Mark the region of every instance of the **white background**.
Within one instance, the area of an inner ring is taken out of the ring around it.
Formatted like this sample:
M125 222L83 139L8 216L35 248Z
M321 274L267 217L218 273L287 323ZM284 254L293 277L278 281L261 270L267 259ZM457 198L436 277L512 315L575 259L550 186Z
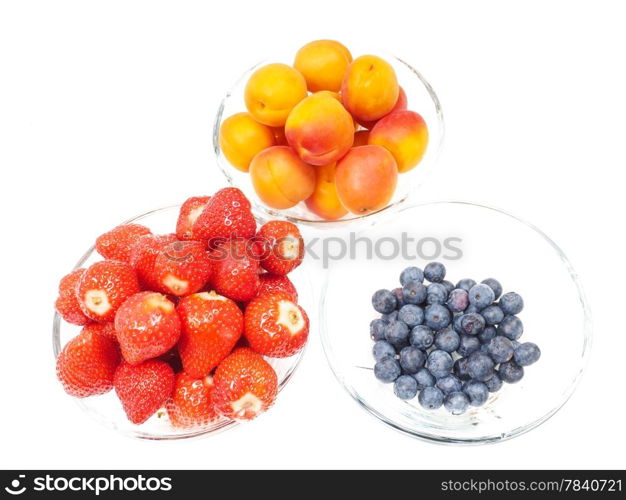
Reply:
M1 337L0 466L7 468L369 468L378 467L527 468L626 467L623 380L626 345L624 313L626 290L624 219L626 92L624 11L622 2L525 2L274 1L251 2L5 1L0 4L0 193L2 224L0 284ZM359 408L337 383L328 368L315 332L304 362L272 411L255 422L207 439L178 442L144 442L122 437L86 418L56 382L50 340L52 305L58 280L100 232L137 213L178 202L198 192L212 192L223 184L210 149L210 125L221 96L242 70L274 52L294 49L317 37L375 44L411 62L431 81L442 102L448 129L443 153L421 199L467 199L504 208L537 224L565 250L582 278L594 314L595 338L590 364L577 392L559 413L538 429L508 442L476 448L445 447L413 440L384 426Z

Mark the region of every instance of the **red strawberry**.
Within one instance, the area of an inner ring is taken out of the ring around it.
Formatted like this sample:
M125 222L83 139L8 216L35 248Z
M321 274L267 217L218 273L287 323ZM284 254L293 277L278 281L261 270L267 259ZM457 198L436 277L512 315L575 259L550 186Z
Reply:
M213 399L217 411L227 418L249 420L254 418L271 407L277 395L277 375L271 366L258 354L248 348L238 348L220 363L215 372Z
M266 273L260 275L260 286L258 291L258 295L261 295L274 292L284 292L290 295L290 296L294 302L298 302L298 294L296 288L287 276L278 276Z
M192 240L199 239L194 236L193 227L195 222L204 209L211 197L209 196L203 196L201 197L192 197L186 200L181 207L181 208L176 228L176 234L179 240Z
M114 381L114 387L126 414L130 421L135 424L140 424L144 422L159 410L167 401L170 397L174 388L175 376L171 367L166 362L155 360L150 360L138 365L132 365L123 361L115 372Z
M293 301L289 293L279 292L261 295L252 300L247 306L245 312L245 336L251 348L261 354L272 357L289 357L302 349L308 337L309 327L309 320L305 311Z
M61 279L59 287L59 294L54 306L63 319L69 323L81 326L88 324L90 320L83 312L76 296L76 287L86 269L76 269Z
M113 321L105 323L92 323L88 325L83 328L82 332L88 331L96 333L116 342L117 342L117 338L115 329Z
M178 341L181 331L181 323L174 304L164 295L154 292L142 292L132 296L126 300L118 310L115 317L115 329L123 357L129 364L137 364L149 359L162 355L171 349Z
M95 247L98 253L108 260L115 260L125 262L129 262L132 248L137 242L141 236L152 233L147 227L137 224L126 224L118 226L112 230L98 237L95 244Z
M79 398L107 393L113 386L114 374L121 358L116 344L110 339L93 331L88 325L80 334L67 343L57 359L56 366L57 376L68 394Z
M233 240L214 251L211 256L214 261L215 270L212 283L215 290L219 293L235 301L246 302L252 299L257 293L260 285L258 261L252 256L248 242L241 240Z
M199 239L209 240L209 246L213 247L216 240L224 241L233 238L249 239L256 233L256 222L250 210L250 202L239 189L230 187L219 190L209 201L206 206L193 225L194 236Z
M77 286L76 292L79 304L85 315L95 321L102 322L112 321L117 310L128 297L140 291L139 285L135 271L129 264L116 261L101 261L93 264L83 274Z
M174 390L171 400L167 403L167 409L170 420L174 427L183 428L189 428L207 425L218 417L214 407L212 396L214 388L213 380L213 376L207 376L199 379L192 377L182 371L176 378Z
M305 249L303 239L298 229L294 224L284 221L270 221L262 226L257 235L257 240L263 242L264 252L261 262L261 266L270 273L277 275L286 275L301 264L304 256Z
M176 234L168 234L166 235L147 235L140 237L137 243L132 249L130 257L130 263L136 270L140 283L144 289L157 289L158 287L154 280L154 265L157 257L161 250L173 242L177 241Z
M243 314L237 305L233 301L214 292L204 292L188 296L182 299L177 308L182 324L182 333L178 347L185 372L194 377L199 378L206 376L223 359L229 354L243 333Z
M213 272L213 263L206 249L205 244L198 241L177 241L164 248L157 257L154 264L153 276L159 290L177 296L189 295L198 291L204 287L210 279Z

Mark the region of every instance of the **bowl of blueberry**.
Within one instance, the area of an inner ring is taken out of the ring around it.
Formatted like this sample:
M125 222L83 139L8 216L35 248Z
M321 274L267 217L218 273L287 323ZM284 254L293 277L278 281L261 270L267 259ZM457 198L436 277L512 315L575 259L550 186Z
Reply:
M435 202L407 208L394 218L357 234L361 252L353 249L351 257L329 268L322 300L322 342L331 367L339 381L361 406L388 425L412 436L438 442L475 444L501 441L531 430L555 414L572 395L586 363L591 343L591 315L579 279L561 249L535 226L497 209L461 202Z

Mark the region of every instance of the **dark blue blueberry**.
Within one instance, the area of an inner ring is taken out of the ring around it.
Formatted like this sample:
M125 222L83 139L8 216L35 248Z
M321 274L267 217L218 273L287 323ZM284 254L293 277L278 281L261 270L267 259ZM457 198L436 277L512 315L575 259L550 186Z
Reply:
M400 282L403 287L406 286L409 282L413 281L424 282L424 272L420 268L412 266L414 267L409 267L403 270L400 276Z
M429 327L434 330L440 330L446 327L450 324L451 318L451 314L449 310L444 306L439 304L434 304L426 307L425 312L425 324Z
M411 281L403 286L403 296L405 304L421 304L426 301L427 293L427 289L425 285L418 281Z
M482 283L487 285L493 290L494 294L494 300L496 300L501 296L503 289L501 285L496 279L492 278L488 278L484 280L483 279Z
M424 275L426 279L432 283L440 283L444 280L446 273L445 267L442 263L438 262L431 262L427 264L424 270Z
M460 334L464 334L464 332L461 326L461 322L463 314L462 313L460 314L455 314L452 321L452 324L455 331Z
M496 372L491 378L486 381L485 382L486 385L490 393L491 392L495 392L499 391L503 384L502 380L500 378Z
M516 340L520 338L523 333L523 323L518 317L514 316L505 316L499 325L497 330L499 335L503 335L512 340Z
M446 290L445 286L440 283L431 283L427 288L427 298L426 300L428 304L444 304L448 298L448 294Z
M405 373L411 374L415 374L418 370L424 366L426 359L426 354L422 350L415 346L408 346L401 349L399 360L401 367Z
M459 391L450 393L446 396L444 401L444 405L447 410L454 415L459 415L464 413L468 409L470 404L468 396L462 392Z
M422 390L421 390L418 396L418 401L423 408L430 410L435 410L441 407L444 401L444 395L441 390L435 387L426 387Z
M371 338L375 341L382 340L385 338L385 328L387 323L381 319L374 319L370 324L370 334Z
M481 343L486 344L497 335L497 329L493 326L487 326L482 332L478 334L478 337Z
M385 336L387 341L396 346L408 342L409 329L406 324L400 321L393 321L388 324L385 330Z
M514 349L512 344L510 340L504 336L498 335L489 342L487 351L490 356L496 364L503 363L509 361L513 357Z
M423 323L424 319L424 312L422 308L416 305L412 304L407 304L400 309L398 313L398 320L402 321L410 328L412 328Z
M460 320L460 327L463 333L470 335L476 335L480 333L484 330L485 325L485 321L483 317L478 313L467 313L463 314Z
M467 380L471 378L468 372L467 366L468 362L468 358L465 357L457 359L454 363L453 371L456 377L462 380Z
M396 356L396 351L393 345L386 341L380 340L375 343L372 349L372 351L374 358L377 362L387 357L392 357L392 358Z
M395 359L391 357L386 357L376 363L374 367L374 373L377 379L385 383L389 383L393 382L400 376L401 372L401 368L399 362Z
M449 295L451 291L455 289L455 287L453 283L447 280L445 280L440 283L445 287L443 288L445 288L448 295Z
M395 380L394 387L394 392L397 397L404 400L408 400L413 398L417 395L418 388L416 380L410 375L402 375Z
M494 291L487 285L482 283L476 285L470 289L469 294L469 302L480 310L481 310L493 303L495 296Z
M436 378L432 374L427 368L422 368L416 372L413 376L417 380L419 391L425 388L434 386L436 382Z
M466 290L464 291L469 292L472 287L476 284L476 281L472 279L462 279L456 284L456 288Z
M382 315L381 318L384 321L388 324L392 322L397 320L398 315L398 311L393 311L393 312L386 314Z
M382 314L387 314L393 312L396 308L397 304L397 300L395 296L391 291L382 289L384 290L377 290L372 297L372 304L375 310Z
M514 358L516 363L521 366L526 366L530 365L534 363L540 358L541 354L539 347L535 343L527 342L522 344L515 348L514 353Z
M459 334L449 327L439 331L435 336L435 340L434 343L437 348L446 352L451 353L455 351L459 348L460 340Z
M433 350L428 356L427 363L427 367L432 374L437 378L443 377L449 374L453 366L453 360L449 353L441 350Z
M418 325L411 331L409 340L411 344L421 349L425 350L431 347L434 341L434 336L433 332L430 328L425 325Z
M468 293L462 289L454 289L449 293L448 298L446 304L450 311L455 312L460 312L464 311L467 307L469 303Z
M469 304L465 310L464 312L467 314L472 313L479 313L480 311L475 305L471 304ZM469 298L469 295L468 296Z
M515 383L521 380L524 375L524 371L523 367L519 366L515 361L512 360L505 363L500 364L498 370L498 374L502 381L508 383Z
M438 388L446 395L452 392L457 392L462 390L462 384L461 380L454 375L450 374L437 380L436 387Z
M504 313L499 306L495 305L486 306L480 313L485 320L486 324L492 326L497 324L501 322L504 317Z
M396 298L397 302L396 307L398 309L405 305L404 299L403 296L403 289L401 288L396 288L392 290L392 292Z
M501 297L499 301L499 305L503 311L507 315L514 315L518 314L523 310L524 304L522 297L518 294L514 292L508 292Z
M475 407L482 406L487 400L489 396L489 390L487 385L483 382L475 380L469 380L463 384L463 392L468 396L470 405Z
M477 336L463 334L460 337L459 347L457 349L458 354L464 357L468 356L474 352L480 350L481 345L480 341Z
M495 364L489 355L488 355L479 351L469 355L467 367L468 371L471 378L481 381L487 381L494 373Z

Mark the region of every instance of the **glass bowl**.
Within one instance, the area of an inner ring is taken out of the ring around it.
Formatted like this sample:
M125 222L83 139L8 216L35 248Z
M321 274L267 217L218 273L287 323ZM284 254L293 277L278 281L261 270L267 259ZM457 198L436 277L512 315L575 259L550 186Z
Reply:
M589 309L576 273L560 248L536 227L497 209L461 202L438 202L404 208L391 219L358 233L356 256L329 267L320 305L322 342L330 365L338 380L361 406L388 425L411 436L441 443L488 443L508 439L533 429L557 412L572 394L584 369L590 348L592 331ZM516 384L505 384L499 392L491 394L485 406L470 409L463 415L453 416L443 408L433 411L423 409L416 399L404 401L394 396L392 384L380 383L373 375L372 341L369 332L369 321L379 316L371 307L371 295L378 289L399 287L399 273L410 264L422 267L430 260L442 261L447 269L446 278L455 283L464 277L480 281L490 276L498 279L506 291L517 291L524 297L525 307L519 315L525 326L521 342L531 341L539 345L542 355L538 362L526 368L524 378ZM368 241L373 244L372 259L366 256ZM403 252L402 237L413 240Z
M215 421L208 425L191 429L177 429L171 426L166 411L159 411L147 421L140 425L133 424L128 420L114 391L113 390L103 395L85 398L74 398L78 406L90 416L101 424L131 437L156 440L190 438L212 434L237 426L239 422L224 418ZM148 212L124 223L136 222L147 226L156 234L171 233L176 224L180 206L171 206ZM298 290L300 303L312 319L316 317L314 309L316 302L313 298L313 290L305 258L304 263L288 275ZM59 354L63 346L80 332L81 327L66 323L56 312L53 321L53 347L55 358ZM288 358L266 358L278 374L279 391L287 384L299 364L304 351ZM76 268L85 267L101 259L92 246L77 262ZM267 412L272 414L272 408Z
M401 59L376 49L353 52L354 57L363 54L375 54L381 56L394 67L400 84L404 89L408 98L408 109L418 112L424 118L429 130L429 145L421 162L412 170L399 176L395 194L387 207L378 212L366 215L347 214L344 218L334 221L326 221L312 213L303 202L289 209L279 210L267 207L258 197L253 187L248 173L242 172L233 167L224 156L219 145L219 132L222 120L238 112L246 111L244 100L244 90L249 77L259 67L276 61L292 65L294 53L289 56L263 60L244 73L227 93L221 102L213 125L213 146L219 167L229 184L242 190L251 201L255 215L264 218L278 218L317 227L342 227L348 225L354 227L366 221L371 222L383 215L398 210L427 179L438 157L444 134L444 125L442 109L438 98L428 81L413 67Z

